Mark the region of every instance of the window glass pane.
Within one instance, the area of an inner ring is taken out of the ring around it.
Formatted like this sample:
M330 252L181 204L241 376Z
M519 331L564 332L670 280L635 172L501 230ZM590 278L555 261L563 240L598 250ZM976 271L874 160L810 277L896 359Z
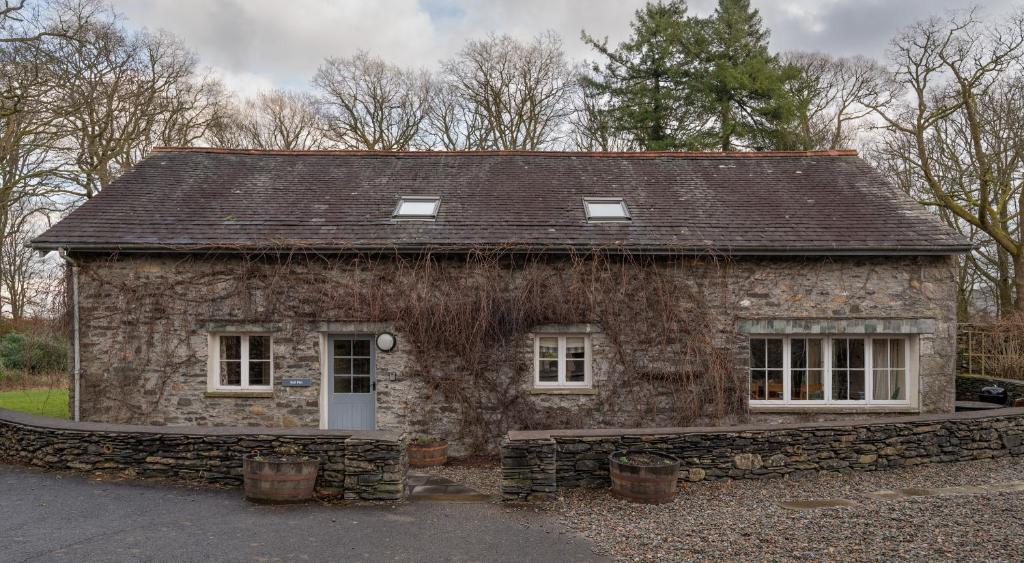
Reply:
M851 339L849 342L849 367L863 369L865 366L865 341L862 339Z
M352 377L352 393L370 393L371 389L370 382L370 377Z
M352 388L352 377L346 376L334 376L334 393L350 393Z
M766 339L751 339L750 344L751 357L750 364L752 369L762 369L766 367Z
M887 400L889 395L889 341L886 339L873 339L872 344L873 386L873 393L872 398L875 400Z
M806 339L807 357L806 365L809 369L823 369L824 367L822 347L822 339Z
M832 400L849 400L848 377L847 370L843 369L832 369Z
M806 339L791 339L791 368L795 370L798 369L806 368Z
M556 338L545 337L539 339L539 354L541 359L558 359L558 339Z
M225 386L241 386L241 361L222 361L220 363L220 385Z
M838 368L845 369L849 367L849 355L848 340L844 339L835 339L833 342L833 367Z
M566 374L567 382L576 383L585 383L585 360L567 360L566 367Z
M766 400L766 374L764 370L751 370L750 393L750 400Z
M352 361L352 373L358 375L366 375L370 374L370 358L354 358Z
M833 340L832 400L864 400L866 386L864 366L865 362L865 339L849 339L839 338Z
M255 360L270 360L270 336L248 336L249 342L249 357L250 361Z
M352 373L352 360L348 358L334 358L334 374L339 375L346 375Z
M248 384L251 386L266 386L270 385L270 361L249 361L249 379Z
M781 370L783 366L783 343L782 339L768 339L767 344L767 367L770 369L776 369Z
M402 199L395 214L402 216L434 216L435 210L438 200L434 199Z
M889 368L889 341L886 339L874 339L872 343L872 361L874 368Z
M585 357L585 340L581 337L566 337L566 359L576 359L583 360Z
M813 339L793 338L791 342L791 400L824 400L822 375L823 371L822 339Z
M898 370L893 369L890 373L889 394L888 400L906 400L906 370L902 369Z
M849 370L849 400L866 400L865 372L862 368L858 370Z
M905 339L892 339L889 341L890 345L890 353L889 355L890 367L900 369L905 368L906 358L905 343Z
M783 370L769 370L767 373L767 386L768 400L781 400L784 398L783 375Z
M792 400L807 400L808 389L807 384L807 371L802 369L793 369L791 372L791 396Z
M553 383L558 381L558 364L557 359L552 360L546 359L541 359L539 363L539 381L544 382Z
M589 217L594 218L624 218L628 217L626 210L625 202L619 201L586 201Z
M551 383L558 383L558 339L551 337L538 338L539 367L538 378L540 382Z
M334 356L352 356L352 341L345 339L334 339Z
M884 368L873 370L873 400L888 400L890 391L889 388L889 370Z
M370 340L361 339L359 340L355 340L351 342L352 350L352 355L357 356L370 357Z
M807 400L825 400L824 389L824 370L809 370L807 373Z
M220 360L241 360L241 336L236 336L224 335L219 337L220 353Z

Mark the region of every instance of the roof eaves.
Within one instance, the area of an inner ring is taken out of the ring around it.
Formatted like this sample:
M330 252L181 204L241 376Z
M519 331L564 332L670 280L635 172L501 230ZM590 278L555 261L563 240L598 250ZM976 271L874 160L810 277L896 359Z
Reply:
M162 244L80 243L34 242L29 247L42 252L61 250L83 252L168 253L184 254L195 253L225 254L263 252L360 253L394 252L403 253L440 252L458 253L490 250L514 253L567 254L582 252L601 252L664 255L792 256L897 256L956 255L974 250L974 244L958 244L919 246L865 247L725 247L703 246L577 245L501 244L484 245L442 244L356 245L320 245L270 244L254 246L201 244L179 245Z

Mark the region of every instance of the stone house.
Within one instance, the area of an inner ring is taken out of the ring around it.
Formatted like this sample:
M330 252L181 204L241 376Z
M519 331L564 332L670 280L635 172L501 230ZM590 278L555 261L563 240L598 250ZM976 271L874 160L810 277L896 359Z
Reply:
M177 425L244 425L396 430L441 435L456 442L456 451L492 447L507 429L575 427L638 427L782 420L793 417L825 419L953 411L956 316L955 256L971 246L850 151L783 153L545 153L529 152L417 153L253 151L194 148L158 150L33 242L39 251L59 251L69 265L75 330L72 414L80 420Z

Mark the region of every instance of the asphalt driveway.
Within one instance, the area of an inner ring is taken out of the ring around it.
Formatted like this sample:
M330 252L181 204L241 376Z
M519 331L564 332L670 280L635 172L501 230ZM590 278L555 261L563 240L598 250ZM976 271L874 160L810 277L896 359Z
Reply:
M0 465L0 561L383 561L599 561L584 538L564 532L548 514L528 509L512 509L489 503L408 503L397 505L326 506L313 504L300 506L257 506L244 501L239 490L195 490L149 483L97 481L78 476L52 474L19 467Z

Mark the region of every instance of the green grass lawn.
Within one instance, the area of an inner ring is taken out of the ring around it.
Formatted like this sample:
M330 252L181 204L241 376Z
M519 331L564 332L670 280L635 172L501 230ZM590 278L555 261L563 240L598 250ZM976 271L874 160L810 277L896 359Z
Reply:
M66 389L31 389L27 390L20 390L0 392L0 408L56 418L67 419L69 412L68 408L69 394Z

